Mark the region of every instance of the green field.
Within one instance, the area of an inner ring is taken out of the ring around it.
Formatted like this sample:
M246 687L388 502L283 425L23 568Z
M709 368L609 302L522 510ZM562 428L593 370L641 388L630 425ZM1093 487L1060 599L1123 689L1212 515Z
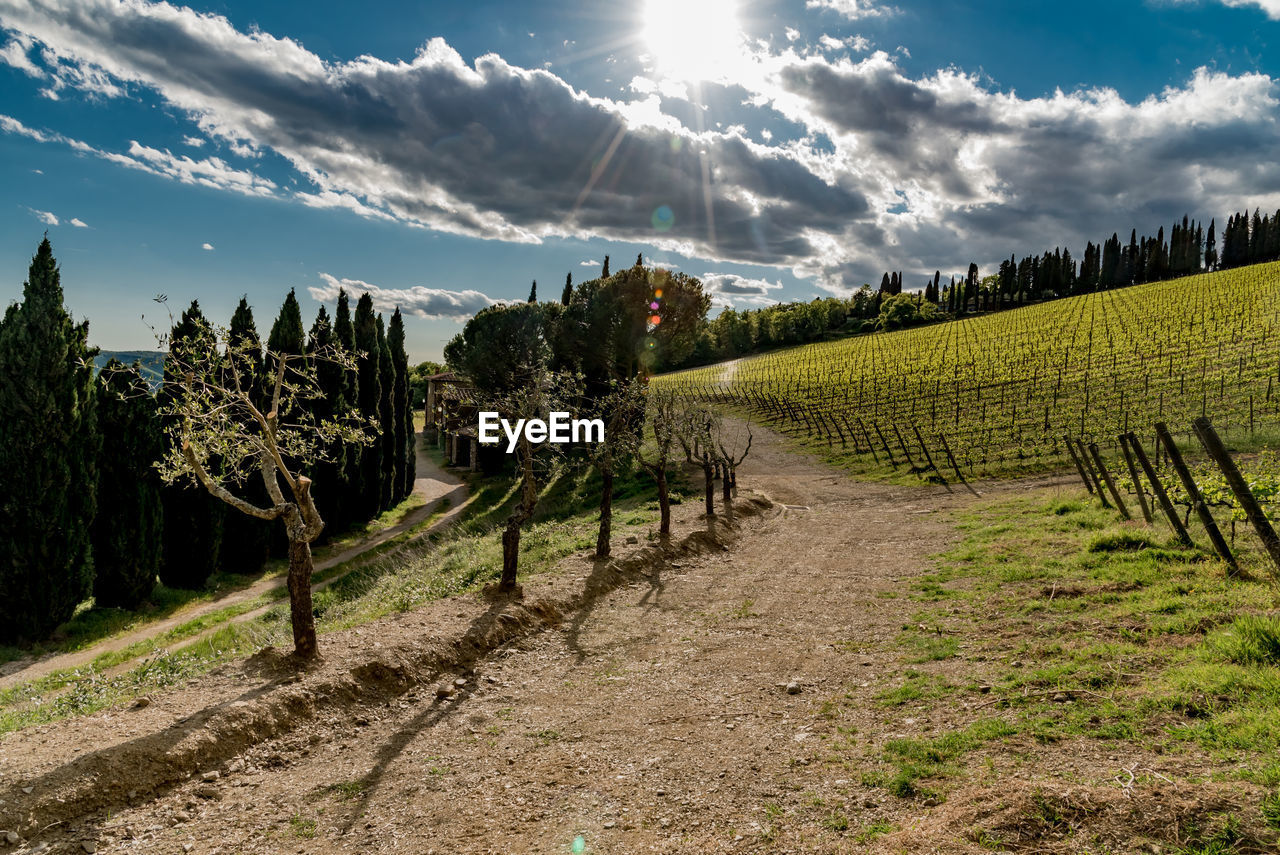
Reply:
M904 331L871 334L789 349L655 378L655 387L735 408L820 450L826 457L857 471L907 463L923 467L928 456L950 477L944 445L967 475L1000 475L1059 467L1067 460L1062 439L1066 435L1113 448L1119 433L1133 430L1151 444L1153 423L1164 420L1176 435L1188 435L1192 418L1207 415L1222 434L1238 442L1276 428L1280 411L1280 262L1096 293Z

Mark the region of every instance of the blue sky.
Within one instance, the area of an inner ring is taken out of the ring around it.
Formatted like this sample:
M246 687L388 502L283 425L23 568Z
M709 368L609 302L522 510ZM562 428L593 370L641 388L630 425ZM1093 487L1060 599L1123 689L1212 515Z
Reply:
M212 319L225 322L242 293L249 295L264 335L286 291L295 287L309 318L339 287L370 291L381 309L405 308L411 356L436 359L465 316L495 300L524 299L534 278L544 299L558 295L568 271L578 280L594 276L605 253L617 267L643 255L704 279L719 305L750 306L845 292L891 268L907 271L907 282L1065 243L1079 256L1085 241L1134 228L1151 231L1186 212L1206 219L1246 207L1280 208L1279 0L1078 3L701 0L527 3L201 3L185 6L114 0L0 0L0 300L16 300L30 256L46 227L63 267L68 303L90 322L93 342L108 349L150 348L158 292L180 307L197 296Z

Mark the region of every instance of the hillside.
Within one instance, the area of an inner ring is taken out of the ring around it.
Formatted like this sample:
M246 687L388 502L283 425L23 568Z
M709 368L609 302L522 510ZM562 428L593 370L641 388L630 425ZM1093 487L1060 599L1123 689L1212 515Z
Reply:
M165 354L157 351L116 351L102 350L94 359L95 370L100 370L113 358L127 366L132 365L135 361L141 363L141 371L147 376L157 380L162 378Z
M716 365L657 378L654 385L698 398L729 403L792 434L802 435L831 459L859 470L903 454L922 464L926 452L945 469L948 449L966 473L993 474L1052 468L1064 462L1062 436L1114 445L1117 434L1133 430L1150 438L1153 423L1167 421L1176 434L1186 432L1191 419L1206 414L1224 434L1243 437L1280 415L1276 349L1280 311L1280 263L1271 263L1079 296L994 314L974 316L926 327L860 336L734 360L729 369Z

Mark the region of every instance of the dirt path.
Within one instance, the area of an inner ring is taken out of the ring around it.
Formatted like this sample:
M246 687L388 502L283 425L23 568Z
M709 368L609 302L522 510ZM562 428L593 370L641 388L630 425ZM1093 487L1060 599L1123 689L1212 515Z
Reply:
M200 616L258 598L265 594L285 588L284 574L264 579L212 601L199 603L183 608L164 618L76 651L49 655L36 659L15 660L0 666L0 690L20 682L37 679L58 670L78 668L88 664L105 653L124 649L138 642L159 636ZM425 504L407 513L400 522L317 562L314 570L320 572L347 562L382 545L427 519L446 499L451 510L432 526L432 530L450 524L463 507L469 491L464 482L438 465L424 450L424 443L419 436L416 461L416 477L412 496L422 498ZM248 620L266 611L270 605L233 617L232 622ZM317 584L314 590L320 590L342 578L342 573ZM202 634L181 640L182 645L190 644L218 628L214 627Z
M739 480L789 508L749 528L733 551L685 561L601 598L589 610L478 663L448 700L429 690L414 690L371 714L327 715L246 752L198 796L199 782L120 813L92 829L101 851L190 852L584 852L857 851L847 825L895 821L920 806L861 783L856 767L828 762L838 740L858 743L851 751L872 753L902 725L873 700L902 667L902 654L893 642L915 606L899 594L955 536L941 511L973 501L969 494L924 487L855 484L829 468L785 450L776 436L761 434ZM80 739L132 735L218 700L228 704L247 684L229 675L161 698L146 711L17 733L3 743L3 777L20 781L75 755L69 729ZM362 630L379 647L438 622L451 608L471 617L484 604L459 600ZM695 502L678 506L677 529L697 526ZM830 710L843 706L860 712L837 721ZM37 739L40 760L23 759Z

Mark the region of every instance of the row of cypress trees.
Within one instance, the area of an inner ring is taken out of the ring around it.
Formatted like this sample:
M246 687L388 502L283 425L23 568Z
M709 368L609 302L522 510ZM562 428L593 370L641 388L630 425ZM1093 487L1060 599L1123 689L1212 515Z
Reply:
M342 290L333 320L322 305L308 333L304 325L296 293L290 290L267 336L266 351L250 365L239 366L241 375L248 377L265 413L276 367L270 354L304 355L339 347L358 354L356 371L348 371L326 359L316 364L319 395L309 401L309 417L319 422L355 407L378 435L371 444L359 448L335 444L311 474L316 502L329 534L372 518L410 495L417 473L403 316L397 308L388 323L375 310L367 292L358 299L353 319L349 296ZM165 523L160 579L171 587L200 588L218 568L231 572L258 573L271 555L284 555L288 545L281 526L231 511L194 482L167 484L163 490ZM242 296L228 326L229 338L261 354L253 310ZM197 300L192 302L172 331L173 342L194 335L199 325L207 325ZM258 504L268 505L265 488L254 478L246 484Z
M166 452L166 427L161 412L166 393L113 359L95 379L87 320L75 323L65 307L58 268L47 236L32 259L21 301L10 305L0 323L0 593L0 641L39 640L65 621L92 592L97 606L135 608L151 596L157 577L169 587L200 589L215 570L258 572L270 555L286 548L282 530L268 522L225 511L225 505L191 481L163 485L153 464ZM321 394L309 402L310 416L322 421L358 402L362 415L380 432L375 442L362 448L334 447L313 474L314 491L330 533L372 517L410 495L416 477L414 436L403 319L398 308L386 325L367 294L358 300L353 321L347 293L341 293L333 322L323 305L307 335L295 294L288 293L266 342L270 352L304 354L337 344L359 354L357 372L322 361L316 365ZM273 367L267 353L238 368L265 406ZM243 297L228 325L232 339L256 345L260 341L251 308ZM171 345L192 337L207 320L194 300L171 329ZM252 478L249 486L265 504L265 487Z

